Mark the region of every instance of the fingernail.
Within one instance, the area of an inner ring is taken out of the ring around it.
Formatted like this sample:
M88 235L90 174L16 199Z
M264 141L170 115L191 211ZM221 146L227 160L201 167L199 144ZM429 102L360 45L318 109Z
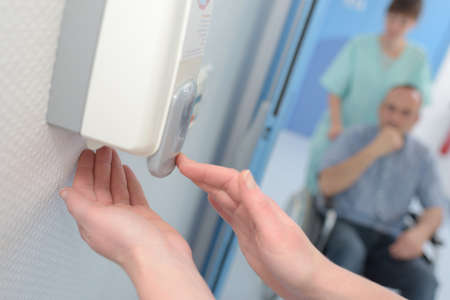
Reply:
M60 194L61 198L66 199L66 198L68 194L68 193L65 189L61 189L59 193L59 196Z
M244 177L246 185L248 189L256 189L257 187L257 185L250 171L249 170L245 170L247 171L244 171Z

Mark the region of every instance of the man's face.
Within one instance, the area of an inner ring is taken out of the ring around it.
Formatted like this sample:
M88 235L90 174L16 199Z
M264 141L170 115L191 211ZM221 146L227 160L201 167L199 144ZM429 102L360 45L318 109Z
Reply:
M419 112L421 105L420 93L412 88L400 87L391 90L381 105L379 111L380 125L383 127L390 126L398 129L402 133L406 133L410 131L418 120L419 116Z
M386 18L385 31L386 36L390 39L393 40L404 37L416 24L416 20L413 18L402 14L396 13L388 13Z

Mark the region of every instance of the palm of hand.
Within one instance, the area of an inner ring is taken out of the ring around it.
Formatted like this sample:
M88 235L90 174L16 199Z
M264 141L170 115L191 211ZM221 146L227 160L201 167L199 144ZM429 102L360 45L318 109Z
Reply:
M389 250L392 256L393 257L400 260L409 260L414 259L419 257L423 254L422 250L423 242L414 232L413 230L408 230L401 234L397 239L391 246Z
M185 261L188 257L188 262L192 260L190 248L180 234L156 214L148 205L141 187L133 173L127 166L123 167L116 152L106 148L102 148L95 154L90 151L84 151L80 157L77 171L72 188L64 189L65 198L69 210L76 220L82 237L90 246L94 250L107 258L116 262L126 268L131 267L135 264L136 256L139 252L145 252L149 258L157 258L158 262L170 260Z
M313 262L306 261L305 257L317 257L315 248L311 245L302 231L279 207L274 201L261 192L248 171L240 173L235 170L226 168L203 164L199 164L189 160L181 154L177 160L178 167L183 174L208 193L210 202L226 222L230 224L237 236L241 250L254 270L266 283L277 291L282 297L291 298L299 291L293 291L300 279L292 275L298 274L301 269L303 276L307 277L312 272Z
M382 150L382 154L384 154L385 155L398 150L402 148L404 143L403 138L400 132L396 129L392 127L387 127L383 129L382 129L378 136L377 137L379 145L379 146Z

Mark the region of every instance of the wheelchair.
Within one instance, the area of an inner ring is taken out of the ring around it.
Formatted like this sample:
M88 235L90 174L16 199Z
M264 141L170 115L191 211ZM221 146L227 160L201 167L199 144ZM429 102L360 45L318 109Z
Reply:
M301 190L292 196L288 210L290 217L294 219L304 231L310 240L320 252L325 253L327 243L333 230L338 218L336 210L332 207L332 201L326 201L324 204L325 209L323 213L320 212L317 205L318 201L305 190ZM434 264L435 260L437 259L439 247L443 246L443 242L436 233L430 238L428 243L425 245L423 257L429 264ZM419 211L411 209L405 217L403 221L404 225L404 231L416 225L420 216Z
M305 188L292 195L286 210L288 214L302 229L313 244L320 252L325 253L327 244L338 219L337 211L332 207L332 201L324 202L325 209L322 213L319 209L315 197L311 196ZM436 233L425 246L423 257L429 264L434 265L437 260L439 247L443 246L443 242ZM419 212L411 210L405 218L405 230L415 225L419 218ZM263 300L275 300L280 298L267 287L264 289Z

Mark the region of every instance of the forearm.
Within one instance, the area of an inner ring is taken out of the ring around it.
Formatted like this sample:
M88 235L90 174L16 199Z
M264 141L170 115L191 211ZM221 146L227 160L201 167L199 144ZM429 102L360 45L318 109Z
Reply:
M387 289L364 278L335 265L329 261L326 262L329 265L325 265L323 270L315 279L308 292L308 296L303 299L324 300L329 299L344 300L355 299L377 300L381 299L388 300L400 300L404 298L392 292Z
M137 291L140 300L166 299L171 300L185 299L190 300L213 300L214 298L206 283L197 270L193 262L187 264L182 262L178 268L156 268L146 263L146 255L144 252L133 264L124 268L132 281Z
M142 273L141 276L132 278L133 283L136 288L140 300L144 300L163 299L172 300L184 299L195 300L199 299L204 300L213 300L214 297L201 277L198 275L199 278L195 278L195 280L188 280L194 278L186 278L185 274L173 274L172 271L169 278L163 281L159 280L154 280L154 282L164 282L164 284L155 285L151 283L152 280L148 273ZM152 270L152 275L156 275Z
M332 125L335 124L342 124L341 117L341 100L337 95L331 94L330 93L329 100L329 107L331 123Z
M328 260L324 255L317 251L308 258L309 265L296 269L298 273L293 272L291 278L298 279L295 287L290 289L291 293L282 299L291 300L358 300L362 299L369 300L405 300L404 298L373 282L340 267ZM296 261L302 261L301 257Z
M424 241L428 240L432 237L439 227L442 221L443 217L443 212L442 208L438 207L434 207L424 211L420 217L417 225L413 228L419 232L421 236Z
M323 195L328 197L336 195L352 186L378 157L371 145L369 145L359 152L342 163L326 169L320 173L319 180L319 186Z

